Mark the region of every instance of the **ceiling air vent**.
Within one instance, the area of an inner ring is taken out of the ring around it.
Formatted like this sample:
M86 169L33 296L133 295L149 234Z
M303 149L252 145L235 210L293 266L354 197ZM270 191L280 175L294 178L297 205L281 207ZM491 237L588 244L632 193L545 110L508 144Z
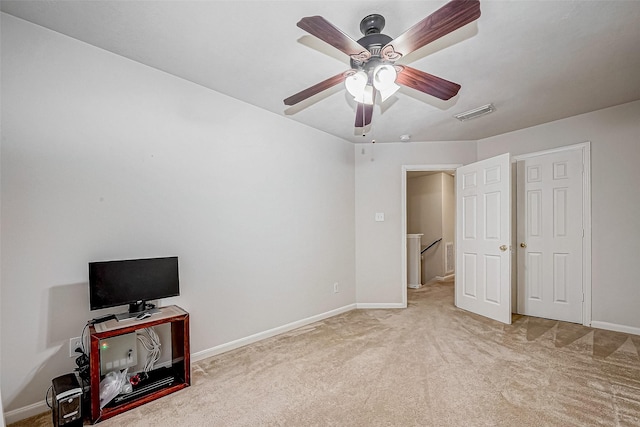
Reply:
M493 104L488 104L462 113L454 115L455 118L461 121L465 121L485 115L490 113L496 110Z

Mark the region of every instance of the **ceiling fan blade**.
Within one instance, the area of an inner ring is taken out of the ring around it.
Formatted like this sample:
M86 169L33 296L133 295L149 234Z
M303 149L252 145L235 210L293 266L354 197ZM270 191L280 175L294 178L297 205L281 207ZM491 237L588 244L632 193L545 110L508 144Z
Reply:
M368 104L357 102L355 125L356 128L361 128L365 127L371 123L374 105L378 92L376 88L370 85L371 91L371 100L372 104Z
M418 49L479 18L481 14L479 0L453 0L419 22L383 47L382 53L386 59L393 61Z
M368 50L346 34L330 23L324 18L320 16L303 17L297 24L298 27L350 56L354 59L362 61L370 58L370 54Z
M407 66L402 66L398 74L395 83L409 87L428 94L443 100L448 100L457 94L461 86L458 84Z
M348 72L344 72L327 79L310 87L299 92L289 97L284 100L284 104L288 106L292 106L308 98L334 86L344 81Z
M370 124L371 122L373 110L373 105L370 105L361 103L357 103L356 116L355 123L355 127L360 128L364 127Z

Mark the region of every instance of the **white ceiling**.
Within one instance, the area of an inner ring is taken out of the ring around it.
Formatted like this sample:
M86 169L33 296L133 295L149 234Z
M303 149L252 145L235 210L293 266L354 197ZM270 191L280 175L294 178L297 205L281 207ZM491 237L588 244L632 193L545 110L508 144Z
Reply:
M349 68L348 56L295 26L302 16L320 15L356 40L360 38L359 23L366 14L381 13L387 21L383 33L394 38L443 5L447 1L319 1L293 0L267 1L1 1L3 11L294 120L353 142L395 142L408 133L413 141L475 140L583 113L640 99L640 1L509 1L481 0L481 18L397 61L462 85L459 95L446 102L405 87L383 105L375 107L371 131L364 137L354 129L355 106L341 84L293 107L285 107L282 99ZM498 110L487 116L459 123L452 115L492 102Z

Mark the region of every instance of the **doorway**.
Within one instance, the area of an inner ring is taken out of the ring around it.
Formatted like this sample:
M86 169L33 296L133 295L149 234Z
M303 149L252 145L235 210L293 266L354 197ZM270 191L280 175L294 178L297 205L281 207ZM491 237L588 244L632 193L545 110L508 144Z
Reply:
M455 274L454 249L453 244L454 240L454 231L448 232L446 224L436 227L436 234L425 228L415 216L420 212L411 212L409 208L410 202L408 192L410 188L409 179L415 178L429 180L429 175L434 177L443 174L452 179L456 169L463 165L457 164L445 164L443 165L415 165L402 167L402 188L401 192L402 200L402 258L403 265L402 290L403 306L407 305L407 234L416 233L424 234L421 239L421 250L440 238L444 238L422 254L424 259L421 261L423 266L422 283L429 278L433 278L446 280ZM450 214L441 210L440 216ZM455 199L455 187L451 196ZM437 211L430 214L437 217ZM450 225L455 228L455 221ZM455 202L451 201L451 205L455 206ZM451 214L455 218L455 210ZM450 205L446 200L443 204ZM448 177L443 179L447 181Z

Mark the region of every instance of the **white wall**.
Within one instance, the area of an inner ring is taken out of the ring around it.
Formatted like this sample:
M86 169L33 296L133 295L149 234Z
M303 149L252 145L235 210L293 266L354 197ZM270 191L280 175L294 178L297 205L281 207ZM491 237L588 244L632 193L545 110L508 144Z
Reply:
M87 263L93 260L170 255L180 256L181 296L163 302L178 304L191 313L191 351L197 352L355 303L354 156L352 144L161 72L2 13L2 123L1 349L2 396L5 411L41 403L52 378L72 371L74 362L67 355L68 339L80 334L86 320L99 314L88 310ZM341 293L333 293L333 282L340 282Z
M402 207L401 182L403 165L437 165L466 164L476 161L476 142L472 141L452 142L415 142L404 144L395 143L381 144L359 144L354 147L355 155L356 239L356 276L358 304L392 304L399 305L403 303L402 264ZM385 222L375 222L375 212L385 212Z
M640 265L638 261L640 253L640 193L638 186L640 179L640 100L632 103L593 112L482 140L478 144L478 159L483 159L507 152L513 155L533 152L587 141L591 142L592 233L592 318L594 326L640 333Z

